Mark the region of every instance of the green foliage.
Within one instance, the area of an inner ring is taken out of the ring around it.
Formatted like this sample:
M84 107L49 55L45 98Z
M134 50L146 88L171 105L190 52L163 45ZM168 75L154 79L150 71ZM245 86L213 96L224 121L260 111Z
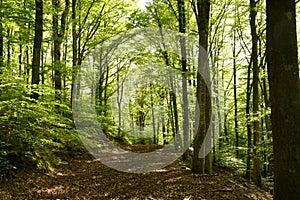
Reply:
M3 84L1 89L0 106L0 162L0 174L3 176L10 176L15 170L34 169L38 169L44 171L50 170L54 164L59 164L62 162L60 158L55 155L55 151L66 149L72 152L78 152L82 150L82 146L76 133L74 130L72 120L56 112L54 108L58 106L63 107L65 112L69 114L70 110L67 106L61 105L56 105L53 102L44 100L35 101L30 98L25 86L22 82L22 80L18 80L13 84ZM45 92L40 94L43 100L48 94Z
M221 154L219 160L218 158L217 164L218 166L231 169L236 171L236 173L243 174L243 173L245 170L246 166L245 162L241 159L237 159L234 155L226 153L219 153Z

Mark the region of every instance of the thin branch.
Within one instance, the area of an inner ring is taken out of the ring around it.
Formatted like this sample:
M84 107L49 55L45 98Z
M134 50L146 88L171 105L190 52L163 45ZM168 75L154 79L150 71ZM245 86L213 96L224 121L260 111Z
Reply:
M90 5L87 11L82 24L82 28L86 23L87 19L93 6L95 2L95 0L93 0L93 1ZM78 34L82 33L83 29L84 28L80 29Z
M171 0L167 0L167 4L171 9L173 13L177 20L178 20L178 16L171 2L169 1Z

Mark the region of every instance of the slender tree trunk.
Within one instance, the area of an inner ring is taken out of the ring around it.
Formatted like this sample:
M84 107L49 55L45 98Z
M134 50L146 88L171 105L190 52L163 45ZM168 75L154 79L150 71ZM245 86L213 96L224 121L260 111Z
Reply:
M30 69L29 54L29 47L27 44L25 53L26 57L26 68L24 73L26 76L26 82L28 86L30 83L29 77Z
M182 80L182 87L183 107L183 138L184 136L183 145L183 149L188 149L189 131L189 123L188 108L188 104L187 83L186 77L187 67L187 62L186 45L186 41L184 37L180 37L181 60L182 71L183 75ZM179 27L179 32L183 34L187 33L186 32L186 22L185 5L184 0L177 0L178 9L179 17L178 15ZM183 155L183 160L187 160L188 156L188 151L184 151L186 152Z
M267 66L264 64L262 64L263 73L262 82L263 86L262 90L264 102L264 115L265 127L267 135L266 136L269 141L271 140L271 136L270 132L272 131L270 115L268 113L267 115L267 110L271 107L269 97L268 95L269 93L267 89L267 84L266 75L267 73L265 67ZM274 163L273 152L273 147L268 146L268 149L266 149L266 154L270 155L268 156L267 157L267 168L268 174L273 174Z
M267 176L267 148L265 138L265 133L264 135L265 131L264 126L265 122L263 117L261 117L261 134L262 132L261 137L262 152L263 158L263 170L262 174L265 179ZM262 104L261 106L261 112L265 113L262 111L264 110L264 106Z
M239 139L238 122L238 113L237 96L237 73L236 56L237 58L236 49L236 21L233 28L233 73L234 83L233 87L234 91L234 122L235 138L236 156L236 158L239 158Z
M21 79L22 75L22 58L23 50L23 46L21 43L19 46L19 54L18 58L19 62L19 76ZM21 42L21 38L20 36L20 40Z
M103 103L105 108L104 110L105 115L107 111L106 105L107 107L108 94L107 96L108 90L107 92L108 86L109 72L109 68L107 65L106 69L105 73L106 71L106 74L104 88L104 92Z
M31 84L36 86L39 85L40 79L39 77L40 73L40 58L41 48L43 36L43 0L35 0L36 11L35 18L35 28L34 45L33 50L32 69L32 80ZM38 93L33 91L32 95L32 99L33 98L37 100L39 95L38 94Z
M3 61L4 57L3 51L4 47L3 32L3 18L4 17L0 16L0 76L3 72L3 69L4 65ZM4 1L0 0L0 7L2 7L2 2Z
M256 6L257 2L254 0L250 0L250 8L251 6L250 15L250 21L252 40L252 55L253 77L253 119L254 117L253 124L253 128L254 126L253 133L253 157L253 180L256 185L260 187L261 185L261 175L260 158L258 150L258 147L260 135L260 129L259 108L259 100L260 102L259 93L259 75L258 54L258 39L256 27L256 20L257 10L256 12L257 7Z
M44 58L44 52L43 47L42 45L41 56L41 81L43 86L45 82L45 67L44 60L47 60L45 59Z
M178 148L176 140L175 122L173 109L171 96L169 92L168 96L169 95L168 107L169 115L169 119L171 120L170 122L171 126L172 134L174 141L174 145L175 149L179 149Z
M70 4L69 0L65 0L65 8L63 12L60 20L61 22L59 28L59 22L58 24L59 19L59 15L60 0L52 0L52 4L54 8L53 21L53 30L54 50L54 84L56 92L56 98L59 99L61 98L62 82L62 73L61 52L61 47L63 39L65 35L66 25L66 20L68 15L69 9L69 4Z
M170 79L171 90L172 89L170 92L170 100L173 112L174 119L174 123L175 131L173 134L175 134L174 145L175 145L175 149L177 150L182 147L182 140L181 135L179 131L179 122L178 113L177 100L175 88L173 80L173 76L171 73L169 77Z
M54 85L56 97L56 99L60 99L60 92L62 88L61 83L60 59L61 55L60 44L60 39L58 23L58 11L60 4L59 0L52 0L52 5L54 9L53 16L53 43L54 41L53 48L53 56L54 66L53 70L54 74Z
M65 37L64 48L64 52L63 61L65 62L63 62L65 67L67 66L68 50L68 37ZM67 80L66 80L68 76L67 73L64 73L63 76L63 87L66 88L67 86ZM67 95L66 93L65 95ZM68 33L68 30L67 31Z
M74 85L76 76L77 68L76 66L78 65L77 60L78 51L77 46L77 39L78 41L77 30L76 13L76 0L72 0L72 75L71 92L71 106L72 104L72 94L74 89Z
M215 62L215 65L212 67L214 76L213 83L213 89L215 97L214 98L217 114L218 115L214 116L215 127L215 131L217 132L219 139L218 138L219 143L218 150L221 151L222 149L222 141L223 143L222 136L222 121L221 116L220 97L219 78L219 73L220 69L219 62ZM220 55L220 50L219 48L214 51L214 61L217 61ZM215 41L215 45L218 45L220 41L219 42L219 38L218 37ZM217 162L216 161L216 154L214 153L214 160L213 163ZM214 151L215 153L216 151L216 149L214 145ZM222 33L222 37L223 39L223 35Z
M122 121L121 116L122 118L122 107L123 91L123 80L121 83L119 77L119 73L117 73L117 82L118 86L117 91L117 96L118 112L118 136L121 137L121 133ZM118 72L119 70L119 65L117 68Z
M155 119L155 110L154 106L152 93L150 94L151 96L151 109L152 121L153 135L153 141L154 143L152 144L156 144L156 134ZM150 86L151 88L151 83Z
M170 97L172 104L174 116L175 130L175 149L178 149L182 144L181 135L179 133L179 122L178 115L177 104L177 100L176 95L172 92L171 91Z
M3 54L4 47L4 43L3 28L3 18L4 17L0 16L0 86L2 83L2 77L1 77L3 73L4 64L3 60L4 62L4 52ZM2 2L4 1L0 0L0 6L2 10ZM1 90L3 89L0 89L0 97L2 92Z
M197 98L199 106L200 118L199 122L198 131L197 129L194 141L194 154L192 157L192 171L195 173L210 173L212 172L212 162L211 153L206 153L207 155L205 159L199 158L199 153L205 137L209 122L210 118L210 99L208 89L204 80L197 72ZM203 47L206 51L208 48L208 36L209 22L210 4L210 0L198 0L192 4L195 16L196 16L198 31L199 41L199 45ZM208 69L203 69L207 73L204 75L209 76L209 72ZM200 68L205 66L199 66ZM211 145L210 143L206 145ZM200 64L200 61L197 62ZM208 147L204 147L207 149Z
M11 44L10 37L11 37L10 33L11 33L10 29L8 27L7 34L7 66L9 66L11 58L10 48Z
M223 99L223 103L222 101L224 112L222 118L223 116L224 122L222 123L221 121L219 124L220 136L219 143L219 150L221 150L223 146L223 142L224 144L227 138L226 132L227 128L226 123L226 97L225 82L224 77L225 73L224 70L221 70L221 84L223 92L222 93ZM222 64L222 69L224 69L224 60ZM219 118L221 119L221 114L219 111L218 114L220 114ZM223 128L223 133L222 131Z
M267 51L268 73L270 92L272 129L273 135L273 141L275 168L274 200L291 199L299 199L300 195L300 118L300 110L299 71L297 49L296 20L295 0L267 0Z
M246 113L247 131L247 153L246 172L246 177L249 181L250 180L251 172L251 160L252 154L251 156L252 144L252 134L250 118L250 107L251 89L251 80L250 82L251 76L251 70L252 58L251 60L248 67L247 83L246 100Z

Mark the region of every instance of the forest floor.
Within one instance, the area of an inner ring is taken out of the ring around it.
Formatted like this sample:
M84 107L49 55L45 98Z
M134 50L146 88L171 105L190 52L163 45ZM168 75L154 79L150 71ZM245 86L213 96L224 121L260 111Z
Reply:
M211 200L256 199L268 200L272 199L272 195L258 188L240 176L237 175L231 170L219 168L215 168L213 175L200 175L192 174L189 166L181 160L177 160L172 164L160 170L153 172L138 174L119 172L104 165L86 152L80 159L76 159L68 157L63 158L68 162L68 164L56 166L51 172L45 174L37 172L26 172L18 173L14 179L0 183L0 199L100 199L115 199L119 200L128 199L170 199L181 200L204 199ZM137 144L129 149L140 152L145 147ZM148 150L153 148L149 145Z

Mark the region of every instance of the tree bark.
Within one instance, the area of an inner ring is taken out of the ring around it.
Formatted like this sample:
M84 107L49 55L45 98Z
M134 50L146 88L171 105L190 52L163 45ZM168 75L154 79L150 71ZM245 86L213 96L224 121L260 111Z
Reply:
M72 75L71 92L71 98L74 88L74 84L76 76L77 68L76 69L77 63L77 57L78 53L77 46L77 30L76 13L76 0L72 0ZM72 97L70 101L70 102L72 106Z
M237 73L236 56L237 58L236 51L236 29L235 31L236 22L235 22L233 30L233 73L234 83L233 87L234 91L234 122L235 138L236 156L236 158L239 158L239 139L238 122L238 113L237 96ZM236 10L235 12L237 12Z
M260 129L259 108L259 100L260 102L259 93L259 76L258 55L258 37L256 27L256 20L257 10L256 12L257 6L256 7L257 2L254 0L250 0L250 21L252 40L252 54L253 78L253 119L254 117L253 124L253 158L253 180L256 185L260 187L261 185L261 177L260 160L258 151L258 147L260 135Z
M11 59L11 54L10 49L11 43L10 39L11 35L10 33L11 33L10 29L8 27L7 33L7 37L6 35L7 41L7 66L9 66Z
M119 73L117 73L117 87L118 85L117 92L117 96L118 112L118 137L121 137L122 119L122 106L123 94L124 82L122 81L120 81ZM118 64L117 68L118 72L120 70L119 68L119 64Z
M188 108L188 104L187 83L186 77L187 67L187 62L186 45L186 41L184 37L180 37L181 60L182 71L183 75L182 80L182 87L183 107L183 149L188 149L189 137L189 123ZM184 0L177 0L178 10L179 15L178 16L179 28L179 32L183 34L187 33L186 32L186 22L185 5ZM188 156L188 151L185 151L182 157L184 159L182 160L187 160Z
M33 50L32 69L32 85L39 85L40 79L39 77L40 73L40 57L42 41L43 33L43 0L35 0L36 9L35 20L35 28L34 45ZM36 99L37 100L39 95L38 94L37 92L33 91L32 94L32 98Z
M195 173L212 173L212 162L211 153L208 153L205 159L199 157L199 153L204 140L210 118L210 99L208 89L203 78L197 72L197 86L196 90L197 98L199 106L200 118L199 123L198 130L196 130L196 134L194 140L194 154L192 157L192 171ZM193 2L193 7L194 13L196 17L198 30L199 46L202 46L206 51L208 48L208 36L209 22L210 4L210 0L197 0L197 2ZM209 76L209 72L207 72L206 75ZM205 68L204 71L208 71ZM204 66L199 66L198 68Z
M246 100L246 113L247 131L247 152L246 171L246 175L245 175L248 180L250 180L251 172L251 163L252 157L251 153L252 147L252 134L250 118L250 107L251 89L251 80L250 82L251 76L251 69L252 59L251 59L248 67L247 80Z
M4 56L3 51L4 47L3 32L3 18L1 15L0 20L0 75L2 75L3 71L4 64L3 61ZM4 1L0 0L0 7L2 7L2 2ZM2 80L0 80L0 84L2 84Z
M23 46L21 43L19 46L19 54L18 58L19 62L19 76L21 79L22 75L22 58L23 50ZM21 42L21 38L20 36L20 40Z
M275 181L274 186L274 200L289 199L299 199L300 195L300 118L300 110L299 71L297 49L296 22L295 1L291 0L267 0L267 52L268 74L270 93L272 130L273 132L273 142L275 167L274 174Z
M54 51L54 85L56 92L56 99L60 99L62 87L62 73L61 52L61 46L65 35L66 25L66 20L68 15L70 2L68 1L70 0L65 0L65 7L60 19L61 23L59 28L59 22L58 24L59 18L58 16L60 4L60 0L52 0L52 4L54 8L53 21L53 31Z

